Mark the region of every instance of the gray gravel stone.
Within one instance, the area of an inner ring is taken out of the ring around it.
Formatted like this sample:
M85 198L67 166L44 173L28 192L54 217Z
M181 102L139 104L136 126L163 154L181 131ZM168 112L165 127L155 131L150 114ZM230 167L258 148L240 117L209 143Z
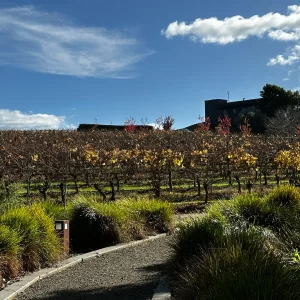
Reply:
M170 237L164 237L153 240L150 240L138 245L108 253L95 258L89 259L53 275L40 280L16 297L16 300L35 299L81 300L90 299L121 300L142 300L151 299L157 284L161 276L165 274L167 262L170 255Z

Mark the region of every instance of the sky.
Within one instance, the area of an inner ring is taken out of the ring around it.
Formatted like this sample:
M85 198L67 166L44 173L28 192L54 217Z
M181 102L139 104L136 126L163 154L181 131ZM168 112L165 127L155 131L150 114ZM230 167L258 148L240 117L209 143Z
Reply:
M270 83L292 90L300 90L300 7L295 1L269 0L260 1L218 0L203 1L195 0L62 0L0 0L0 129L75 129L80 123L121 125L130 118L134 118L136 123L152 124L160 117L172 116L175 120L174 128L179 129L198 122L198 117L205 115L204 100L219 98L232 101L258 98L264 85Z

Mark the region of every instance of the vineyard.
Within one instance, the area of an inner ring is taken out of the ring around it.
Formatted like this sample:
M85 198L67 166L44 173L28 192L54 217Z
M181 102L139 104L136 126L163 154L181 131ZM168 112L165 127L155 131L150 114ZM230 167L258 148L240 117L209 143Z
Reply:
M279 185L280 181L287 180L292 184L297 184L300 158L300 136L285 137L258 135L252 135L247 120L241 127L240 133L230 134L230 119L224 116L215 132L209 131L209 122L203 122L195 132L167 130L135 130L132 126L123 131L88 131L84 132L70 131L0 131L0 173L4 198L9 196L13 184L21 184L24 196L29 200L36 192L45 199L54 195L66 204L68 193L77 194L80 190L93 191L100 194L104 200L114 200L119 190L135 190L142 191L149 187L156 197L160 197L163 189L171 193L179 189L183 192L193 190L200 198L201 192L206 202L214 186L234 186L239 193L243 188L250 192L255 185L264 186L270 183Z
M235 257L248 245L257 245L247 250L245 259L241 256L241 263L246 262L243 278L257 278L256 273L251 270L252 263L258 256L263 258L257 266L259 274L273 274L269 267L280 268L287 260L290 277L295 273L292 267L299 248L299 190L294 185L299 185L300 153L300 135L296 132L294 136L272 136L252 134L247 120L241 127L239 133L230 133L230 119L225 117L214 131L210 130L209 121L201 123L196 131L138 129L131 125L121 131L110 131L92 130L83 132L58 130L42 131L0 131L0 290L10 281L25 273L48 266L65 257L61 241L54 230L54 220L70 220L70 250L74 253L86 252L115 244L144 238L154 234L174 231L174 213L202 211L204 217L181 228L178 243L174 245L179 257L188 259L174 264L174 269L185 274L185 266L189 271L193 267L196 275L202 268L202 257L192 257L197 263L191 263L190 250L197 249L197 240L193 238L199 236L199 246L205 240L209 246L207 254L209 261L219 261L227 257L229 267ZM192 288L193 278L187 281L171 284L184 287L177 294L208 290ZM275 255L260 253L260 249L269 249L264 246L269 244ZM279 270L273 277L281 282L286 275ZM216 274L223 274L223 262L216 266ZM209 284L217 289L220 285L217 277ZM214 252L209 249L224 249L224 245L228 245L228 252ZM288 250L275 247L285 242ZM286 283L287 287L294 286L294 281ZM271 187L279 185L270 195ZM269 234L273 229L279 236ZM278 260L278 252L285 258ZM202 276L196 284L202 285ZM224 288L229 285L225 279ZM271 261L264 261L265 256Z

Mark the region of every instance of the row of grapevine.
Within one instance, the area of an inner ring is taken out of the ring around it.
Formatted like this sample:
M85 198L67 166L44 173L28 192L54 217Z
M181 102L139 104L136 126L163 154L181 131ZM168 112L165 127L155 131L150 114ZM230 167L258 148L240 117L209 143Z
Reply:
M42 183L39 190L46 199L48 189L51 182L58 182L62 199L65 203L67 183L73 182L78 192L78 181L91 185L105 197L102 189L103 183L111 187L113 200L115 186L119 187L121 182L145 180L150 182L158 198L160 196L162 183L166 181L171 191L173 187L173 174L180 174L181 179L193 181L200 191L200 185L206 191L211 184L219 180L228 180L229 185L236 180L239 190L241 183L245 182L249 191L254 182L263 178L264 184L267 184L267 178L272 175L278 182L281 178L286 177L293 181L297 180L297 174L300 164L300 150L299 137L271 137L255 135L251 135L247 126L238 134L231 134L224 123L217 132L212 132L203 127L194 132L178 131L163 131L159 130L149 131L90 131L86 132L68 131L0 131L0 179L6 188L12 183L21 182L27 184L27 196L30 196L31 183L36 182Z

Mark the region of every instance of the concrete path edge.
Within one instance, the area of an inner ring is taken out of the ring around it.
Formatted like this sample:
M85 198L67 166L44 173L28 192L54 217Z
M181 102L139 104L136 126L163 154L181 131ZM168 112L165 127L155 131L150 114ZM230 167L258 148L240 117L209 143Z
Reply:
M49 268L42 269L38 271L32 273L28 275L23 276L20 280L9 285L0 291L0 300L11 300L15 298L18 294L33 284L37 281L43 278L61 271L64 269L81 262L87 259L93 258L110 252L129 247L152 240L166 236L165 232L164 234L159 234L155 236L151 236L145 239L140 240L108 247L72 257L60 262L57 266ZM169 298L151 298L156 300L171 299ZM159 287L161 283L162 278L158 286Z
M170 300L171 298L171 294L168 285L168 278L166 275L161 278L157 287L152 298L152 300Z

